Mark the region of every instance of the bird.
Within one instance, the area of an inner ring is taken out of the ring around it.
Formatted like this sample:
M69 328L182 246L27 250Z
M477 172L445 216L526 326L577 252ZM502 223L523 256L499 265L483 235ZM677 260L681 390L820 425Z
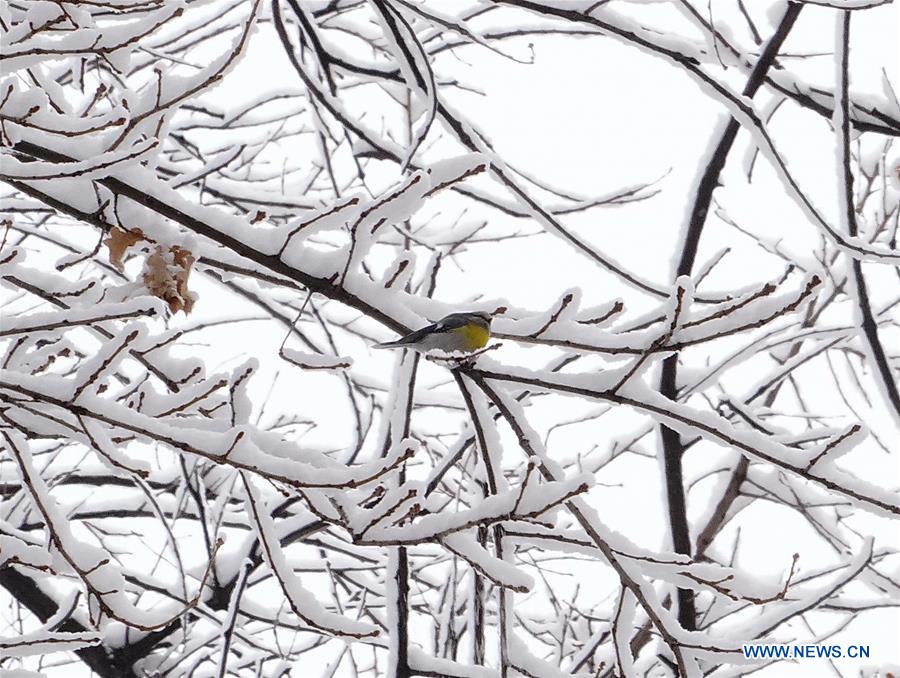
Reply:
M484 347L489 340L492 317L490 313L479 311L452 313L434 323L412 332L394 341L376 344L373 348L409 348L423 353L434 350L438 350L450 353L455 352L471 353Z

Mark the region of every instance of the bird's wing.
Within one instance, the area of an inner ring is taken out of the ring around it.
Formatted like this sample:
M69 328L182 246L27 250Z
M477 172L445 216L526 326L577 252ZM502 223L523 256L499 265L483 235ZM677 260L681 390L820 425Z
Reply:
M417 344L423 340L429 335L437 333L444 333L466 325L466 321L465 317L459 314L452 314L436 322L414 331L393 341L376 345L379 347L387 348L400 346Z
M415 344L420 342L428 335L440 330L439 323L435 323L414 331L406 335L391 343L396 345L411 344Z
M468 322L467 317L463 314L451 314L440 320L431 326L432 331L445 331L464 326Z

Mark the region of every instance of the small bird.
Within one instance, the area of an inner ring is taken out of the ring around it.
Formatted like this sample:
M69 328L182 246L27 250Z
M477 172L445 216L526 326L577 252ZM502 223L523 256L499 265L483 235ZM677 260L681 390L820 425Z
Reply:
M477 311L469 312L453 313L432 324L415 331L394 341L376 344L374 348L408 348L422 352L437 350L448 352L473 352L484 347L490 338L492 315L486 312Z

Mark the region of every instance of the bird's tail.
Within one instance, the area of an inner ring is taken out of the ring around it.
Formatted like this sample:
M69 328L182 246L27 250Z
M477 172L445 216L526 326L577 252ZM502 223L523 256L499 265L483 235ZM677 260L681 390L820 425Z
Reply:
M402 347L407 347L411 343L403 340L394 341L379 343L373 345L373 348L380 349L386 349Z

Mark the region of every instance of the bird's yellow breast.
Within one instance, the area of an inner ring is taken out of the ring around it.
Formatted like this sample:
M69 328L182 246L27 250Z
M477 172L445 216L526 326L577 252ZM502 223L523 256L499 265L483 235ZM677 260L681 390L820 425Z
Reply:
M452 329L453 332L463 335L470 350L476 350L485 346L490 338L490 331L483 327L473 323L469 323L460 327Z

